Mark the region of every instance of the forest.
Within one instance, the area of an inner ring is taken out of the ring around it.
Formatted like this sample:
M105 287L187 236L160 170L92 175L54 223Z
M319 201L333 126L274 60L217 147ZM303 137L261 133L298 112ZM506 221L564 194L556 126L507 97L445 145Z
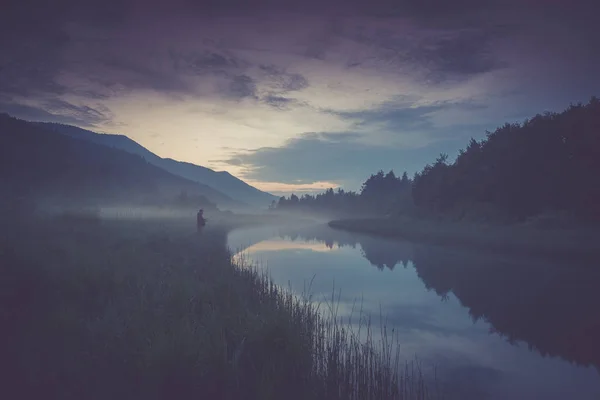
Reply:
M524 221L532 217L546 215L560 215L571 219L600 222L600 111L600 99L593 96L587 104L573 104L560 113L550 112L539 114L520 123L507 123L492 132L487 131L482 140L471 139L466 147L460 150L456 159L450 162L447 154L442 154L432 163L426 165L410 179L406 172L399 178L391 171L387 173L380 171L367 179L357 193L330 189L315 196L310 195L283 197L270 208L281 210L299 209L320 212L331 210L339 212L443 217L455 220L481 220L504 223Z
M340 188L335 191L331 187L323 193L315 195L305 194L300 197L293 194L287 198L282 196L278 202L273 201L270 209L285 210L300 210L310 212L345 213L368 212L375 209L386 210L399 210L408 209L412 203L411 194L412 181L408 177L406 172L398 178L392 170L387 173L380 171L378 173L370 176L363 184L359 193L352 191L345 191Z

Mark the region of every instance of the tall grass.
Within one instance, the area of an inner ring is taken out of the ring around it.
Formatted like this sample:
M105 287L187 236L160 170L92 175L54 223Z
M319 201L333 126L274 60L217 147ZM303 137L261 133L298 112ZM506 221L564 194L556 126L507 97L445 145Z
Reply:
M421 399L433 397L418 366L403 363L396 351L395 336L383 330L382 341L375 340L369 321L363 319L358 333L338 319L332 301L329 313L325 313L307 297L297 297L273 284L266 274L246 265L234 265L225 246L226 232L208 229L199 235L194 232L195 226L111 221L80 225L60 219L22 221L0 237L0 336L4 391L10 398L111 399L154 399L191 397L217 399Z
M298 371L313 388L308 398L323 399L425 399L442 397L435 391L436 385L427 385L419 364L415 361L405 362L401 359L398 337L393 330L389 331L382 322L379 335L374 333L370 317L364 315L361 308L359 315L358 327L352 325L352 316L345 324L336 311L340 300L335 298L335 289L330 301L324 304L315 304L309 295L310 289L306 290L301 297L296 296L289 290L282 289L271 281L267 273L260 272L254 267L245 267L242 263L242 269L238 265L238 270L254 283L259 298L266 303L277 304L283 318L305 347L306 363Z

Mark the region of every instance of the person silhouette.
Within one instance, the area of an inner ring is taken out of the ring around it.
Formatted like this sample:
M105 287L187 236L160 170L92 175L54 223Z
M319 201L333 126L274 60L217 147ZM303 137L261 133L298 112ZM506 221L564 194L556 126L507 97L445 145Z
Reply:
M197 224L198 228L205 226L206 222L206 220L203 215L203 209L199 209L198 213L197 214Z

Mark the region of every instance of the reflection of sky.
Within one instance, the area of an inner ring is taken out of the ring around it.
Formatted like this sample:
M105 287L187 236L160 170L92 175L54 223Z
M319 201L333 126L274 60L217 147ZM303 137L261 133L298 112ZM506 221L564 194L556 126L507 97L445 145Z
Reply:
M370 315L378 332L380 311L387 320L388 329L394 327L399 334L400 350L403 357L409 360L416 356L427 366L436 363L442 382L449 380L458 398L525 399L600 399L600 377L596 369L573 366L558 358L543 358L538 353L529 351L526 344L511 345L498 335L489 333L490 325L483 321L473 322L452 292L444 301L433 291L428 291L410 263L407 268L397 265L394 270L379 270L362 257L360 249L347 247L328 249L324 243L276 238L261 240L246 248L244 252L251 260L266 265L275 283L300 293L314 277L310 291L315 301L330 301L333 289L341 291L338 315L346 317L351 316L353 304L355 308L353 321L357 320L361 299L363 311ZM269 230L255 231L257 237L268 236ZM242 236L251 237L252 230L237 234L237 241ZM489 392L489 397L484 397L484 392Z
M298 252L305 250L316 252L325 252L332 251L332 249L328 248L324 243L312 241L291 241L283 239L272 239L254 244L245 250L250 254L254 254L284 250Z

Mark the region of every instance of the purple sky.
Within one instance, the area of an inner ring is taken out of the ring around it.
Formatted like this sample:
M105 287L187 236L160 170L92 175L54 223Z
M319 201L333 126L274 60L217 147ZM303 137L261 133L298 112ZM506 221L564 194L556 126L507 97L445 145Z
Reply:
M518 0L395 0L273 1L267 0L163 1L7 0L0 11L0 110L25 119L63 122L103 132L124 133L157 154L229 171L257 186L277 193L308 190L341 185L354 190L369 174L382 168L412 173L444 151L452 156L471 137L480 138L501 123L520 120L546 110L556 111L600 93L600 31L598 1Z

